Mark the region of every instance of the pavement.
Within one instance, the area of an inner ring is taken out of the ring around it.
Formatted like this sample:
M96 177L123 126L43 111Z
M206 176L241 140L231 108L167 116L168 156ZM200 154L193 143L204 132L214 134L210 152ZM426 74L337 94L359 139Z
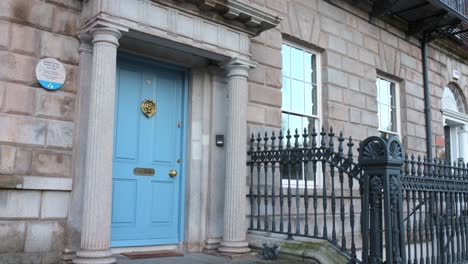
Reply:
M279 260L271 261L273 260L264 260L259 257L252 256L251 258L247 258L231 259L223 257L211 255L200 253L187 253L182 257L167 257L163 258L141 259L130 259L124 256L120 255L115 256L118 264L282 264L317 263L313 261L306 261L300 258L290 256L282 255Z

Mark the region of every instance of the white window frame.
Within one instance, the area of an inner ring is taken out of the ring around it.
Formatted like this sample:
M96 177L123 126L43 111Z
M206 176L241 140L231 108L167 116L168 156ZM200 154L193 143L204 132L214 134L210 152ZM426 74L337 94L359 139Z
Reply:
M396 132L392 131L388 131L380 128L380 119L379 110L378 113L378 131L384 134L399 136L397 137L401 138L401 115L400 94L400 82L397 81L384 75L378 74L377 73L376 86L377 95L376 98L377 106L379 109L379 90L377 86L377 81L378 79L382 79L390 82L394 84L395 86L395 93L396 101L395 99L396 119L396 124L397 130Z
M316 75L317 97L317 115L308 115L292 111L284 111L282 106L281 109L281 113L291 114L300 116L305 117L310 117L318 119L318 127L316 127L317 134L317 139L318 145L320 142L320 136L322 120L322 79L321 58L321 54L319 51L308 48L292 43L292 42L283 40L282 45L287 45L293 48L299 49L314 55L316 59L316 69L315 69L317 76ZM317 166L316 179L316 183L312 180L307 180L307 188L309 189L318 188L322 186L323 178L320 166ZM301 180L297 181L293 178L291 178L291 188L296 188L298 181L300 189L304 189L306 186L305 180ZM281 179L283 188L288 188L288 179ZM308 162L308 165L312 166L312 162ZM281 76L283 79L283 73L282 71ZM283 64L281 69L283 70ZM291 133L295 133L292 130ZM310 133L312 132L308 131ZM301 169L304 170L304 168Z
M467 159L468 149L467 143L468 137L467 138L468 123L468 118L461 119L455 118L448 113L444 111L443 118L443 122L444 126L449 126L450 130L450 154L451 162L458 161L462 158L465 163Z
M467 161L468 149L467 140L468 142L468 114L453 110L449 108L445 108L444 104L442 104L442 109L441 109L443 120L443 125L446 125L450 127L451 141L451 150L450 157L452 162L458 160L458 158L463 158L465 163ZM450 89L450 83L443 88L446 89ZM451 87L454 89L458 89L458 87ZM459 96L463 96L461 93ZM455 159L454 156L458 156ZM453 145L455 145L455 149ZM466 106L465 109L466 112Z

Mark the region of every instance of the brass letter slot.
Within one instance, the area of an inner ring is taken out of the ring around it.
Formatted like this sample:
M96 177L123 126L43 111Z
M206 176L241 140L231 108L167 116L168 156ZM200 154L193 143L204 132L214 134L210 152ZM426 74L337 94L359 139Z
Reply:
M156 171L152 168L135 168L133 172L135 174L133 175L142 176L154 176L155 172Z

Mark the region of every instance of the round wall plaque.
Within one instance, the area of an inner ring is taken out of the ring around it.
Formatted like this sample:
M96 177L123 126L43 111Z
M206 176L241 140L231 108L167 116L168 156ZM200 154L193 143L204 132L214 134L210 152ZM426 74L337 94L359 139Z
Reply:
M66 79L66 72L64 67L62 63L57 60L53 58L46 58L41 60L40 60L36 67L36 77L41 86L48 90L56 90L60 88L64 83Z

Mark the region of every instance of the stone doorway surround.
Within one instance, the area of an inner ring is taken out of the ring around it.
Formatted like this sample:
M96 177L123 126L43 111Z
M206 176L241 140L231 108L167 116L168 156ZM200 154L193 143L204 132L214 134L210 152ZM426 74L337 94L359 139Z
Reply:
M223 237L219 251L225 253L244 253L250 251L246 241L244 196L245 192L246 172L245 168L246 152L247 126L246 114L248 90L248 72L257 64L250 60L250 38L265 30L275 27L281 20L277 17L237 0L213 0L195 1L105 0L89 0L83 2L81 45L80 52L80 116L77 126L76 144L80 146L75 154L75 179L72 206L75 210L71 213L68 221L69 229L80 230L80 248L73 263L116 263L110 250L110 241L112 173L116 62L119 41L123 36L132 38L136 41L143 41L203 57L215 63L226 72L225 78L229 97L226 144L225 188ZM186 195L189 199L193 195L199 195L189 191ZM190 214L185 217L185 222L192 221Z

